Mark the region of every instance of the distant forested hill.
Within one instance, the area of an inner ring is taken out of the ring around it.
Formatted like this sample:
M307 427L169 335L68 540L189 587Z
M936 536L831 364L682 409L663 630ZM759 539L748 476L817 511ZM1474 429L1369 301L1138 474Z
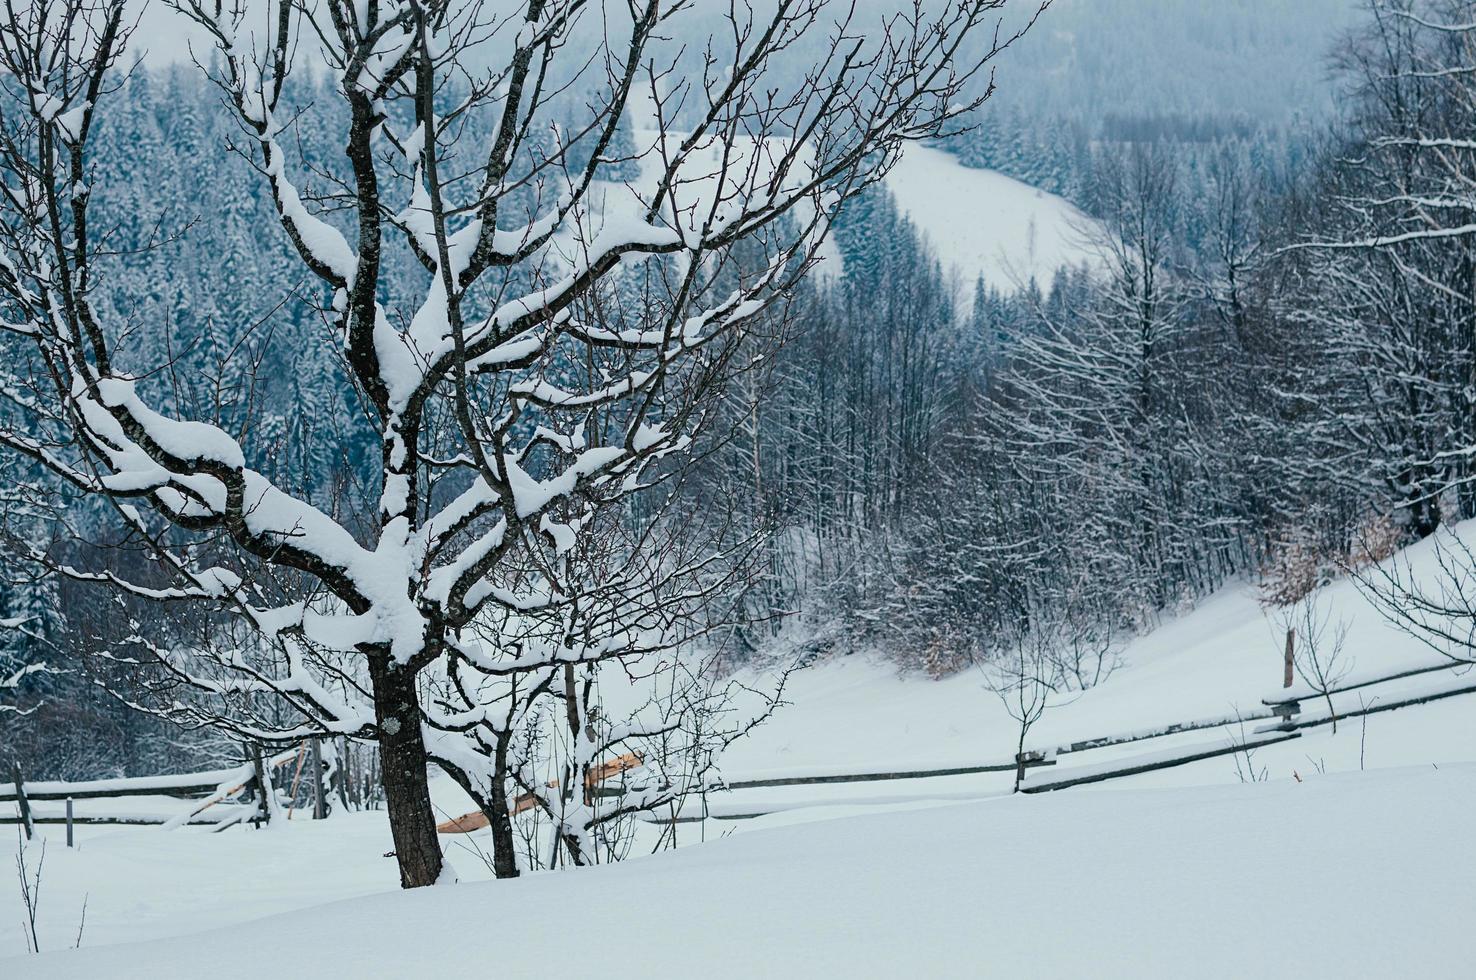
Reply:
M1105 124L1128 117L1240 117L1255 124L1278 126L1323 117L1331 107L1334 88L1327 70L1327 54L1342 32L1356 22L1362 0L1056 0L1037 26L1000 64L998 106L1058 118L1096 119ZM1016 17L1030 5L1019 4Z

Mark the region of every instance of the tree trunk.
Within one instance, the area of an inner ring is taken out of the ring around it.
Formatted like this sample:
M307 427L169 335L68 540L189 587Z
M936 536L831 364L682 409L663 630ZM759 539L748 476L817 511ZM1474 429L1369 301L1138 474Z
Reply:
M370 670L378 730L382 784L403 888L411 888L435 884L441 875L443 863L429 794L427 770L428 759L424 742L414 673L392 662L386 654L370 656Z
M517 877L519 873L516 855L516 846L506 788L507 784L508 752L511 735L510 731L497 735L494 753L494 775L490 791L490 806L487 814L493 840L493 868L495 877L500 879Z

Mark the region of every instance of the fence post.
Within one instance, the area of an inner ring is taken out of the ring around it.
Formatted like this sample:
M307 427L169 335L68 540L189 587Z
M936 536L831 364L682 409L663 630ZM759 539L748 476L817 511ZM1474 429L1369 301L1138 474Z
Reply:
M21 821L27 841L33 838L34 831L34 824L28 800L25 793L21 769L18 763L15 763L12 771Z
M1294 648L1295 628L1288 628L1286 638L1284 666L1284 689L1292 687L1294 678Z
M74 830L73 826L74 806L74 802L72 797L68 796L65 802L66 826L66 846L71 849L74 845Z
M327 804L323 780L323 766L322 761L320 739L315 737L311 741L311 763L313 774L314 808L313 819L318 820L325 819L327 815Z

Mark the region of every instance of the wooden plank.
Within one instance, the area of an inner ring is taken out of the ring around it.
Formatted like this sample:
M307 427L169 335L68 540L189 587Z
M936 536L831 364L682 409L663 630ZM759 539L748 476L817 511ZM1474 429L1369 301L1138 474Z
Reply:
M587 772L585 781L588 786L592 787L618 774L639 767L643 764L643 757L638 751L624 754L592 768ZM443 821L437 825L437 832L444 834L460 834L469 833L488 827L490 822L481 809ZM516 797L509 808L510 814L517 815L538 805L538 797L531 793L524 793ZM547 783L548 788L555 788L559 785L555 779Z
M640 767L643 763L643 757L638 751L624 754L590 769L586 774L585 781L587 785L593 786L623 772Z
M830 775L785 777L727 781L711 788L715 790L733 790L801 785L815 785L900 780L977 774L991 772L1014 772L1017 766L1015 761L989 764L925 770L911 770ZM1027 763L1028 767L1052 766L1056 765L1055 758L1045 758Z
M1289 732L1247 743L1234 743L1206 748L1170 758L1161 758L1135 763L1129 758L1121 768L1097 770L1072 778L1069 771L1056 774L1049 781L1032 785L1028 782L1021 787L1021 791L1027 793L1045 792L1175 767L1211 758L1264 747L1300 737L1300 732Z
M477 810L442 822L437 825L437 832L441 834L461 834L470 833L484 828L490 825L488 818L481 810Z
M437 825L437 832L441 834L466 834L489 827L490 822L485 813L479 809L444 821ZM510 815L516 815L537 806L538 799L533 793L524 793L516 797L509 809Z

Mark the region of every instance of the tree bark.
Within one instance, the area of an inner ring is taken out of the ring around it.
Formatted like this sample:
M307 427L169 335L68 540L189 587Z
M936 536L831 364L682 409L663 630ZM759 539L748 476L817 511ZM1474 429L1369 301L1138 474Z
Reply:
M392 662L385 653L370 656L370 670L378 731L382 782L403 888L432 885L439 880L443 864L428 787L427 760L414 672Z
M517 863L512 822L506 790L507 783L508 755L511 731L498 734L494 751L494 777L490 791L490 810L487 814L493 839L493 868L495 876L500 879L517 877L519 873Z

